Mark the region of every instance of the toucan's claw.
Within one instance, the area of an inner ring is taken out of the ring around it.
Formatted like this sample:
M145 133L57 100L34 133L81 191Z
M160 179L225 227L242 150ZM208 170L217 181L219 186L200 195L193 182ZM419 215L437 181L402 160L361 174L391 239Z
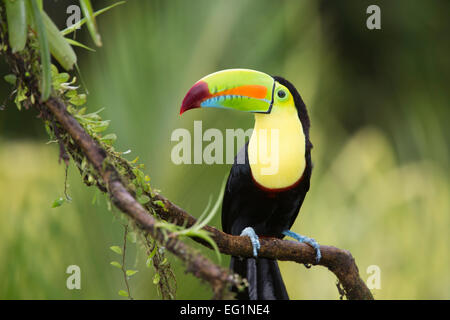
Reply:
M289 230L287 230L283 232L284 235L292 238L302 243L306 243L313 247L315 249L316 255L316 263L317 265L320 261L321 257L320 245L314 239L304 236L301 235ZM305 267L311 267L307 264L305 264Z
M258 254L259 248L260 250L260 245L259 238L252 227L247 227L241 232L240 236L248 236L250 239L252 244L253 250L253 256L256 258Z

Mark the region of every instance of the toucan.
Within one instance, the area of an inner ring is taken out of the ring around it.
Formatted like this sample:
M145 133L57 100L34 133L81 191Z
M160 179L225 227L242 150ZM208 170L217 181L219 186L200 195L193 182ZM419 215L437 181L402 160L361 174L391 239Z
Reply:
M250 139L235 157L225 188L222 209L222 230L230 234L250 237L253 248L253 258L231 257L230 269L247 279L248 285L244 290L234 289L237 299L248 300L258 300L289 299L289 297L276 260L257 257L260 246L259 237L280 238L287 236L309 244L316 250L316 263L321 259L320 247L314 239L290 231L309 189L312 169L311 154L312 144L309 137L310 122L306 107L300 95L292 83L279 76L271 76L265 73L248 69L229 69L210 74L198 81L187 93L182 102L180 113L197 108L225 108L254 113L255 123Z

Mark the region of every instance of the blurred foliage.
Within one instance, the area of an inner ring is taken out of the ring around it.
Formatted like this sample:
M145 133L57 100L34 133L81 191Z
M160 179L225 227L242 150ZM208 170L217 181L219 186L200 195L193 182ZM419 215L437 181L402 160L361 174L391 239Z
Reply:
M89 112L105 107L101 117L112 120L111 127L117 135L116 150L131 150L130 161L139 155L154 186L162 190L163 194L195 216L200 216L211 195L217 196L230 165L174 165L170 159L172 130L183 127L192 131L194 120L203 120L203 128L251 128L253 124L252 116L218 110L196 110L178 117L180 102L191 85L204 75L226 68L245 67L284 77L296 84L310 112L314 168L310 190L294 227L295 231L313 237L321 243L348 249L354 256L364 280L368 265L378 265L381 269L381 290L373 290L376 299L450 298L449 219L449 130L446 124L450 116L448 87L450 71L448 32L450 23L446 16L450 6L449 1L281 1L257 0L143 1L132 0L98 18L97 24L104 46L95 53L77 49L81 75L89 92ZM73 201L51 209L54 200L64 195L64 165L58 165L57 144L46 145L45 129L33 111L17 111L13 101L6 101L6 110L0 112L0 273L0 298L84 298L118 298L117 293L124 286L120 270L109 265L116 257L109 247L122 244L123 228L116 219L117 211L109 212L103 195L92 205L95 189L85 187L73 165L69 170L69 193ZM334 276L322 267L308 269L295 263L281 262L281 268L291 298L338 298ZM145 255L130 244L127 267L142 271L129 279L134 298L158 299L151 272L145 269ZM177 298L211 298L211 290L192 276L185 274L183 266L171 257L179 283ZM57 19L59 29L64 29L67 5L79 2L45 0L50 17ZM382 15L382 31L369 31L365 25L367 5L380 4ZM82 290L66 290L66 267L72 264L80 265L82 274ZM11 87L0 79L0 104L6 99ZM92 46L89 33L81 29L76 40ZM94 11L107 5L109 1L94 1ZM213 251L198 247L216 261ZM220 227L220 214L210 224ZM0 61L1 77L8 73ZM229 258L223 256L222 264L227 266Z

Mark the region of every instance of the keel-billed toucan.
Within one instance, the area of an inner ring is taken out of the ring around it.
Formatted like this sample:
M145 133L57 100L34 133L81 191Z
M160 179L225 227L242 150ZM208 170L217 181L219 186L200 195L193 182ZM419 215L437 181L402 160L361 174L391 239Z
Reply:
M236 157L227 181L222 208L222 227L224 231L233 235L249 236L252 243L255 258L242 259L238 257L231 257L231 269L248 280L248 288L236 294L238 299L288 299L288 295L279 270L276 260L257 258L259 247L259 236L281 238L289 236L299 241L308 243L315 248L317 261L321 259L319 245L312 239L289 231L297 216L306 194L309 190L312 166L310 153L312 146L309 137L310 122L305 105L300 95L291 83L280 77L273 77L261 72L245 69L230 69L211 74L198 81L187 93L182 103L180 114L190 109L210 107L233 109L255 113L255 125L249 141L241 150Z

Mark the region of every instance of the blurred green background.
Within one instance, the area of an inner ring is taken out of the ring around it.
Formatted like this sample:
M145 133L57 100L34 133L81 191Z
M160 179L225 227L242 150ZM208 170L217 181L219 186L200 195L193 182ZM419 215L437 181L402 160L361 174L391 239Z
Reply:
M295 231L313 237L321 243L351 250L363 279L368 279L367 268L375 264L381 269L381 289L372 290L376 299L450 299L449 218L449 82L450 68L448 35L450 28L448 1L290 1L248 0L130 1L97 18L104 45L94 53L77 49L82 78L89 92L88 105L92 112L104 106L103 117L112 121L109 131L117 134L116 150L131 150L130 161L139 155L153 186L174 202L196 216L200 215L210 195L217 197L223 177L228 174L231 165L174 165L171 161L171 132L177 128L193 129L193 120L203 120L203 128L252 128L253 116L219 110L193 111L179 117L179 106L184 95L193 83L205 75L221 69L243 67L285 77L296 85L310 112L314 167L310 190L294 227ZM11 100L6 100L6 110L0 112L0 293L0 299L119 299L117 292L124 287L122 272L108 264L117 257L108 247L122 244L123 228L117 219L118 211L109 212L103 195L94 206L91 201L96 191L83 185L76 169L71 165L69 169L69 193L74 201L53 210L52 202L64 193L64 166L58 163L58 146L48 142L43 125L34 110L18 112ZM335 276L322 266L307 269L296 263L280 262L291 299L338 299ZM141 271L130 279L132 295L139 299L158 299L150 270L146 269L143 251L130 244L127 265ZM176 273L179 299L210 299L210 287L184 272L184 266L169 255ZM62 29L67 18L66 7L77 1L45 0L45 8ZM366 29L366 7L377 3L381 8L382 29L373 31ZM73 263L81 267L81 290L67 290L65 269ZM10 86L0 79L0 103L10 95ZM93 47L86 29L77 33L77 40ZM112 2L93 1L97 10ZM215 260L212 252L188 241ZM0 69L2 76L9 73L1 60ZM211 224L220 228L220 213ZM222 265L227 266L229 259L223 255Z

